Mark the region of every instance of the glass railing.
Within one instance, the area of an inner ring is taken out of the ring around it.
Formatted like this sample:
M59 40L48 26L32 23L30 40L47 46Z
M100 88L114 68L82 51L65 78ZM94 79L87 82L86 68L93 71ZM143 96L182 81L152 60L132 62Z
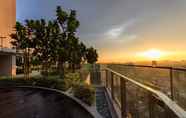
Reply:
M120 67L120 71L116 71L112 66L112 70L110 67L99 68L99 72L98 70L93 70L94 74L99 73L98 75L100 75L102 83L107 89L110 94L111 97L116 104L116 105L120 110L122 118L186 118L186 112L184 111L184 107L182 107L186 102L182 97L180 97L180 93L185 93L183 89L181 88L185 86L178 85L174 82L175 80L170 83L171 80L167 83L163 83L164 80L162 80L162 85L156 86L159 84L156 85L152 83L151 83L150 79L144 77L144 79L142 80L138 80L139 78L137 77L143 77L143 74L149 75L148 71L151 71L152 74L156 76L161 78L162 77L166 79L167 74L173 78L173 74L175 70L171 68L166 69L162 68L160 69L163 69L165 73L158 75L158 72L161 70L156 70L156 74L154 70L142 70L143 67L139 67L126 66L126 67L123 71ZM134 71L134 68L140 68L140 71ZM179 95L179 97L178 94L177 96L175 91L178 91ZM156 79L152 77L154 81L158 81ZM181 100L178 102L178 96ZM174 84L174 87L171 91L171 86L173 87ZM184 79L180 79L179 82L184 83L180 82ZM166 84L164 89L163 84ZM141 74L141 76L139 72L143 72ZM158 69L156 68L150 68L153 69ZM180 104L178 103L181 102Z

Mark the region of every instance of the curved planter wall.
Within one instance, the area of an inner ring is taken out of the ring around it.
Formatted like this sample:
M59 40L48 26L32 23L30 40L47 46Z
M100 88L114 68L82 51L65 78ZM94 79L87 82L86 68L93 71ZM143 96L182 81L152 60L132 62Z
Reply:
M15 87L11 88L4 88L0 89L0 118L94 118L92 114L76 100L75 100L71 97L70 97L59 91L45 88L41 88L37 87L38 88L28 87Z

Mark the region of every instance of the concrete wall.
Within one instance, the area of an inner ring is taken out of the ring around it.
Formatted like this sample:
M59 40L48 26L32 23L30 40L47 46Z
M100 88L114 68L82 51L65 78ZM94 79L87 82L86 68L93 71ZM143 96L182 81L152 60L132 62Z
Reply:
M10 34L14 32L14 28L16 23L16 0L0 0L0 37L5 37L7 38L3 39L3 45L1 39L0 40L0 45L2 45L4 50L5 48L10 49L12 47L10 41L11 41ZM0 52L0 75L15 75L16 73L16 57L13 55L7 52L7 55L6 52Z
M9 48L11 47L10 40L11 40L9 36L13 31L15 29L13 29L15 25L16 21L16 0L0 0L0 37L8 37L5 39L3 39L3 47L7 47ZM1 42L1 38L0 41L0 45L2 45Z
M16 67L15 60L15 56L9 55L0 55L0 75L3 76L8 76L12 75L12 76L16 75Z

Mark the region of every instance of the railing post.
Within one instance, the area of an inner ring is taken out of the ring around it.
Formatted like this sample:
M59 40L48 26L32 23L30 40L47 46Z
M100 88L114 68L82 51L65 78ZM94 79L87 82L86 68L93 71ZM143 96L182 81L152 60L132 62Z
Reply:
M108 70L105 70L106 74L106 81L105 85L106 83L106 88L108 88L108 78L109 80L108 75Z
M171 95L171 99L174 100L174 89L173 86L174 88L173 83L173 70L171 66L170 71L170 83Z
M120 77L120 90L121 94L120 92L121 100L121 118L127 118L127 98L126 94L127 96L126 91L126 80L124 78Z
M114 98L114 77L113 79L114 75L111 71L111 95L113 100Z

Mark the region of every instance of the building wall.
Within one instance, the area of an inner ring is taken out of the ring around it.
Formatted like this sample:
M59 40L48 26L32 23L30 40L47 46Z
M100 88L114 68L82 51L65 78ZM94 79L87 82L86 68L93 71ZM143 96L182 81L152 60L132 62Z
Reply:
M0 0L0 37L5 37L6 37L2 42L2 39L0 38L0 46L2 45L4 47L1 47L0 48L5 49L10 49L12 47L10 41L11 41L10 34L14 32L14 28L16 23L16 0ZM15 75L16 73L16 59L15 54L14 54L3 52L0 51L0 75Z
M13 77L16 73L16 67L15 64L16 66L14 59L15 61L15 56L9 55L0 55L0 75L3 76L13 75Z
M5 39L3 39L3 47L5 47L10 48L11 46L10 42L11 38L10 40L10 35L13 31L15 29L13 29L15 25L16 21L16 0L0 0L0 37L8 37ZM0 43L2 46L1 42L1 38L0 41Z

